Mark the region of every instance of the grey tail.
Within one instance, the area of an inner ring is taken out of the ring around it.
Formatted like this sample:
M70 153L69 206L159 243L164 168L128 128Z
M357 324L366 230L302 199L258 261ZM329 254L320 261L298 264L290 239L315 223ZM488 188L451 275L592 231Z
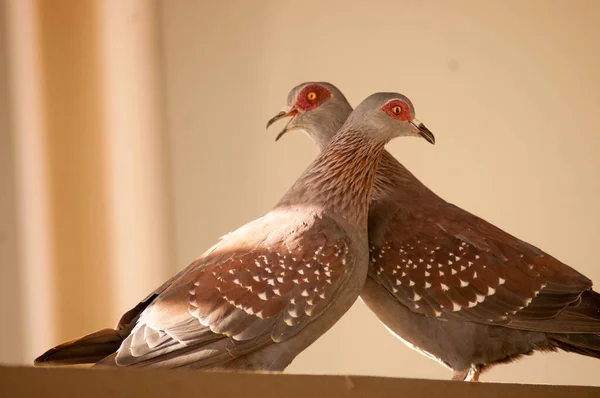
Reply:
M70 341L54 347L35 359L34 364L37 366L50 365L54 366L80 364L88 364L95 363L118 350L123 340L119 332L113 329L104 329L75 340Z
M560 349L565 351L600 359L600 335L590 334L564 334L560 335L548 335L548 338Z
M34 365L39 366L54 366L84 364L93 364L116 352L120 347L124 339L130 334L140 315L146 308L159 294L154 293L123 315L117 325L116 329L104 329L87 335L82 337L59 345L49 350L34 360Z
M557 347L565 351L575 353L600 359L600 334L596 333L576 333L558 334L548 333L547 337L556 344ZM565 311L565 316L568 317L570 322L580 325L589 330L593 330L592 325L600 323L600 294L590 290L585 292L581 296L581 302L577 305Z

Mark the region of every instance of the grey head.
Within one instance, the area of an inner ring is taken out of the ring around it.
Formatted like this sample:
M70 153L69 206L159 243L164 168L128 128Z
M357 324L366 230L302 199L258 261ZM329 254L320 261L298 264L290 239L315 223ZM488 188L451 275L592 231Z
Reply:
M287 99L287 105L267 123L267 128L276 121L288 117L292 118L277 136L276 141L289 131L300 130L308 134L322 151L352 113L352 107L339 89L332 84L325 82L305 82L293 88L290 92ZM436 143L433 135L415 116L414 107L409 99L402 94L394 93L377 93L370 96L361 103L359 113L355 111L352 124L357 125L360 120L359 114L365 114L374 125L369 127L385 127L387 123L381 123L384 119L388 124L394 120L401 123L394 128L404 130L398 135L421 136L431 143ZM397 100L385 110L384 105L391 104L393 100ZM387 119L381 116L388 115Z
M394 138L402 136L411 136L422 137L432 144L435 144L435 138L432 132L423 125L415 116L414 107L409 99L404 95L397 93L376 93L371 95L361 102L350 115L340 130L354 130L363 132L373 139L386 142Z
M305 82L293 88L288 95L286 106L267 123L267 128L275 122L283 118L291 118L281 132L277 135L276 140L282 137L285 133L295 130L303 131L312 138L320 149L324 148L346 120L352 111L352 107L339 89L332 84L325 82Z

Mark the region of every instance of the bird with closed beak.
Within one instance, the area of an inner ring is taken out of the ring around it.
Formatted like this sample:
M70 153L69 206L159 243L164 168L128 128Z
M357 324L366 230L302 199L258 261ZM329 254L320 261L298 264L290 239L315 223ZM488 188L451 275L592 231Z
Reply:
M264 216L223 237L219 242L123 316L116 329L105 329L53 348L36 359L35 363L53 365L84 363L114 367L209 368L259 370L284 370L295 357L328 330L355 302L365 282L368 266L367 216L375 173L386 143L393 138L418 134L419 130L403 112L407 105L407 98L395 93L378 93L366 98L347 119L340 130L273 209Z
M387 328L410 347L452 369L454 380L477 381L481 373L496 364L512 361L536 351L551 351L562 350L600 359L600 295L592 290L592 283L588 278L539 249L510 235L482 219L443 200L424 185L389 153L384 152L375 178L372 201L369 212L370 264L367 280L360 297ZM279 119L291 118L277 138L290 131L305 131L323 151L330 142L336 140L336 132L353 110L338 88L328 83L307 82L291 89L286 107L267 123L267 127ZM434 138L414 116L414 107L404 97L392 111L397 117L407 121L413 128L411 135L419 134L433 144Z

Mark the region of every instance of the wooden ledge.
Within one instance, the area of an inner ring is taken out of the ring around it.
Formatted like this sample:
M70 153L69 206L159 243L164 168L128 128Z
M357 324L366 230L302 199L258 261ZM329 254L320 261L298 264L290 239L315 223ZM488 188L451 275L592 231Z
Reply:
M449 381L356 376L301 375L288 374L208 372L185 370L105 370L16 367L0 367L0 396L26 398L38 397L57 398L83 397L90 398L110 397L115 398L155 397L168 398L214 397L225 398L315 398L319 397L336 398L368 398L387 397L410 398L444 398L467 397L504 398L520 397L535 398L569 398L600 397L600 388L594 387L477 383L473 384Z

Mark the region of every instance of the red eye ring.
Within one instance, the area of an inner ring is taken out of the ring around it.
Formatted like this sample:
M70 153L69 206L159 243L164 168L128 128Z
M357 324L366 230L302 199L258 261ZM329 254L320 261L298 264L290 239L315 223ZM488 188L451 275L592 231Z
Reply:
M314 83L305 85L297 95L295 104L294 106L301 112L305 112L313 110L317 108L327 101L331 99L332 95L330 91L325 87Z
M409 121L411 118L410 108L408 104L404 101L400 99L392 99L381 108L382 112L383 111L387 114L394 119L401 121Z

